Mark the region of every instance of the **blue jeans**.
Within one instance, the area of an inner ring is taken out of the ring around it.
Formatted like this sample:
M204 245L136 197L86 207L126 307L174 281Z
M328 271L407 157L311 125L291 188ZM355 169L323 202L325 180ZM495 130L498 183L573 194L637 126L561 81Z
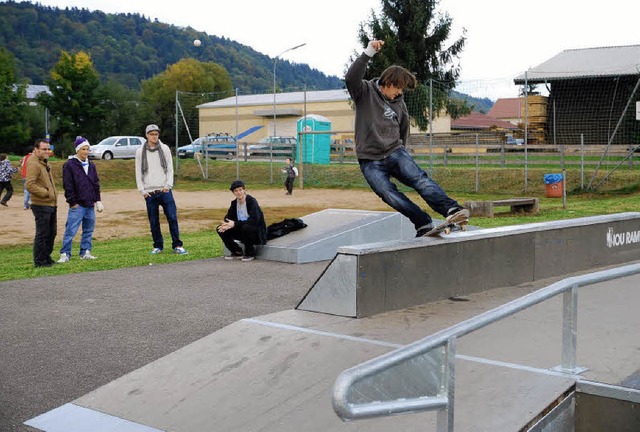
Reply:
M73 239L77 233L81 224L82 226L82 232L80 244L80 257L86 252L92 250L92 237L95 226L95 212L93 207L83 207L79 205L75 208L71 207L69 209L60 253L65 253L71 257L72 245Z
M172 248L181 247L183 244L179 237L179 229L177 217L177 208L171 190L167 192L162 192L146 197L146 207L152 235L154 248L163 249L164 244L163 237L160 226L159 207L162 207L169 226L170 233L172 238Z
M360 160L360 168L367 182L375 193L387 204L408 218L414 225L416 229L432 223L431 217L399 190L391 180L391 176L405 185L414 189L434 211L446 217L448 212L452 208L462 208L457 202L449 197L441 187L422 170L404 148L400 148L382 160Z
M23 190L23 197L24 195L23 205L24 209L28 209L30 205L30 197L31 195L29 191L27 190L26 185L26 178L22 178Z

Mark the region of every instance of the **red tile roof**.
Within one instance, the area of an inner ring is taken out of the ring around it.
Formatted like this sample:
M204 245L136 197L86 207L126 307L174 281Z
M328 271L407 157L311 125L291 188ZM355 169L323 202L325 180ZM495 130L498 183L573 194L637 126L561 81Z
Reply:
M506 121L500 120L478 112L473 112L469 115L451 121L451 130L458 130L462 129L467 130L480 130L494 128L494 129L513 130L519 129L516 125Z
M520 98L501 98L496 101L493 106L490 110L487 115L494 118L501 119L514 119L521 118L521 108L525 102Z

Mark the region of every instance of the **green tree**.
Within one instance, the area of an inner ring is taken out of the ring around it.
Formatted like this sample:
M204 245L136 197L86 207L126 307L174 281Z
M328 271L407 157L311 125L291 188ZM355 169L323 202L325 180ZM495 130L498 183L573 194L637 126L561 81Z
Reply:
M414 73L420 85L415 90L406 93L405 98L413 121L423 130L427 130L430 105L435 117L444 109L456 107L454 115L459 116L472 111L464 101L449 104L450 92L455 87L460 74L458 60L466 41L466 30L463 30L463 35L447 45L451 31L452 18L445 12L436 11L439 0L381 0L382 10L379 18L373 11L369 21L360 25L358 36L364 48L371 39L384 40L385 46L370 62L365 78L370 79L380 75L385 68L394 64L402 66ZM430 94L434 100L429 105Z
M173 142L175 138L175 113L176 91L199 93L229 93L233 88L231 80L225 68L215 63L204 63L191 58L186 58L168 67L165 71L142 83L142 90L141 99L149 108L152 117L148 119L148 123L154 123L159 125L161 130L161 139L166 142ZM187 118L191 117L189 113L184 113Z
M145 121L151 117L149 110L146 104L141 102L139 92L134 91L115 81L111 80L104 86L105 94L105 99L104 104L108 109L105 120L101 126L101 137L105 137L113 135L142 135Z
M73 54L63 51L58 62L54 67L46 83L49 87L51 94L41 93L38 97L38 101L48 109L51 116L57 119L57 128L52 134L52 141L62 148L63 152L69 153L73 151L72 142L78 134L88 138L90 142L96 142L102 132L102 124L107 116L106 94L100 83L98 74L95 69L89 55L83 51Z
M13 153L19 153L22 148L27 144L30 134L29 122L26 99L26 84L16 84L15 64L15 60L12 54L5 49L0 47L0 120L0 152Z

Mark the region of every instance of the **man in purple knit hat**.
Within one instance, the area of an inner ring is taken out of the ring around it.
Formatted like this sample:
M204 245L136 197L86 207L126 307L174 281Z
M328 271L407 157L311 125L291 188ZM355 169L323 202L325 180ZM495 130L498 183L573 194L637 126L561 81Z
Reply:
M85 138L78 136L74 143L76 151L76 155L68 160L63 166L63 185L66 200L69 205L69 210L58 263L65 263L69 261L72 255L72 241L81 225L82 231L79 254L81 259L96 259L91 253L92 245L92 237L95 226L95 210L102 212L104 208L101 201L99 180L95 164L88 159L90 144Z

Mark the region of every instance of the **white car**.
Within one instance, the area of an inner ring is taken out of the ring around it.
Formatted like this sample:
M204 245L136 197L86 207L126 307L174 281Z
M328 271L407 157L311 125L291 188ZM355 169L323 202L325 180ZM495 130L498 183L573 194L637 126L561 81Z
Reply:
M137 136L113 136L104 139L97 144L90 146L89 157L91 159L103 159L110 160L116 158L135 158L136 151L141 145L145 143L145 138Z

